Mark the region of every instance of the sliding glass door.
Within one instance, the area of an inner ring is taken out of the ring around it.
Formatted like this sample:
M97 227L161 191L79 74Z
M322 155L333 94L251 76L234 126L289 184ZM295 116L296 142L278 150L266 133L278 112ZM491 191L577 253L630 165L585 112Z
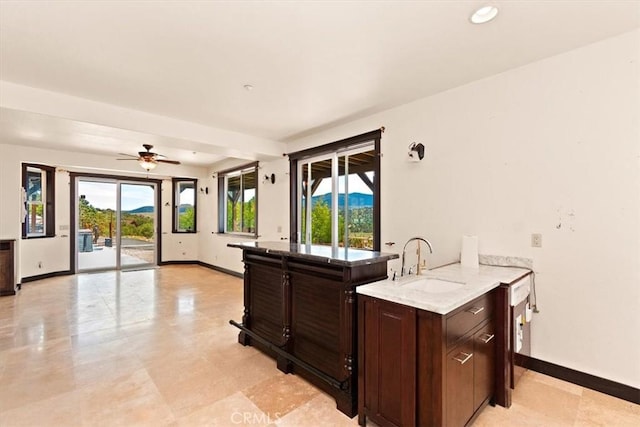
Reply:
M75 214L76 222L76 261L77 271L85 271L136 268L155 265L157 248L156 235L157 224L156 183L130 182L119 180L83 177L75 177L77 201Z
M300 243L308 243L341 247L347 247L374 250L374 226L375 174L375 163L376 153L372 143L312 158L305 159L298 163L298 186L300 197L298 202Z
M156 216L157 210L155 204L155 184L139 183L119 183L120 201L119 246L119 265L123 268L128 268L152 265L156 264Z

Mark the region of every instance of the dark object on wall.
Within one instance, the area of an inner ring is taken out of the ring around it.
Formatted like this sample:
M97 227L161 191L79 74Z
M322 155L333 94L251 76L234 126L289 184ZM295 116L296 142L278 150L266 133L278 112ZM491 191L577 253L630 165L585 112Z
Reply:
M423 144L413 142L409 147L409 152L408 154L411 159L417 159L418 161L423 159L424 157L425 148Z
M15 240L0 240L0 296L11 295L15 295L17 286L16 285L14 265L15 256L14 252L15 244Z

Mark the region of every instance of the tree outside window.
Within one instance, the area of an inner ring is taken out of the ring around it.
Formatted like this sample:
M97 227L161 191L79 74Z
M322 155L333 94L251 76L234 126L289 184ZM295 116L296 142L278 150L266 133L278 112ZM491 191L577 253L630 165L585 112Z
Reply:
M185 178L173 178L173 233L192 233L196 232L197 216L197 199L196 195L197 183L197 179Z
M232 233L245 234L257 236L257 200L258 196L257 181L257 163L242 167L221 172L218 174L219 208L219 231L225 233Z

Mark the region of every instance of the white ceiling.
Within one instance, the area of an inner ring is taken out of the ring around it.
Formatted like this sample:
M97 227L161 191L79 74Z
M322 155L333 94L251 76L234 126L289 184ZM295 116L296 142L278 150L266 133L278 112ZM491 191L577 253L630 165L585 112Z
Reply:
M640 1L547 1L491 1L501 9L497 19L487 25L471 25L467 19L473 10L485 1L215 1L49 1L0 1L0 80L198 124L285 142L346 121L364 116L640 27ZM162 147L162 153L191 164L208 164L225 157L205 144L195 145L164 135L147 135L98 123L79 123L68 119L12 110L1 104L0 141L36 145L47 139L48 146L99 153L136 152L143 142ZM245 83L255 86L251 92L242 88ZM86 144L92 137L97 143Z

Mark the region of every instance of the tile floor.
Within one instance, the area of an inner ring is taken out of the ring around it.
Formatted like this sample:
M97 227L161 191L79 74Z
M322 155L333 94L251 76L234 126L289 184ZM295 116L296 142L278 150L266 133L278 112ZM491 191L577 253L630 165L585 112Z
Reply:
M357 426L356 418L350 419L338 412L332 399L296 376L282 374L275 368L275 362L254 349L237 344L237 330L226 322L230 319L240 320L242 310L242 280L197 266L167 266L143 271L98 273L54 278L26 284L16 297L0 297L0 426L202 426L206 425L341 426ZM640 426L640 406L532 372L527 372L514 393L512 409L487 407L476 421L475 426Z

